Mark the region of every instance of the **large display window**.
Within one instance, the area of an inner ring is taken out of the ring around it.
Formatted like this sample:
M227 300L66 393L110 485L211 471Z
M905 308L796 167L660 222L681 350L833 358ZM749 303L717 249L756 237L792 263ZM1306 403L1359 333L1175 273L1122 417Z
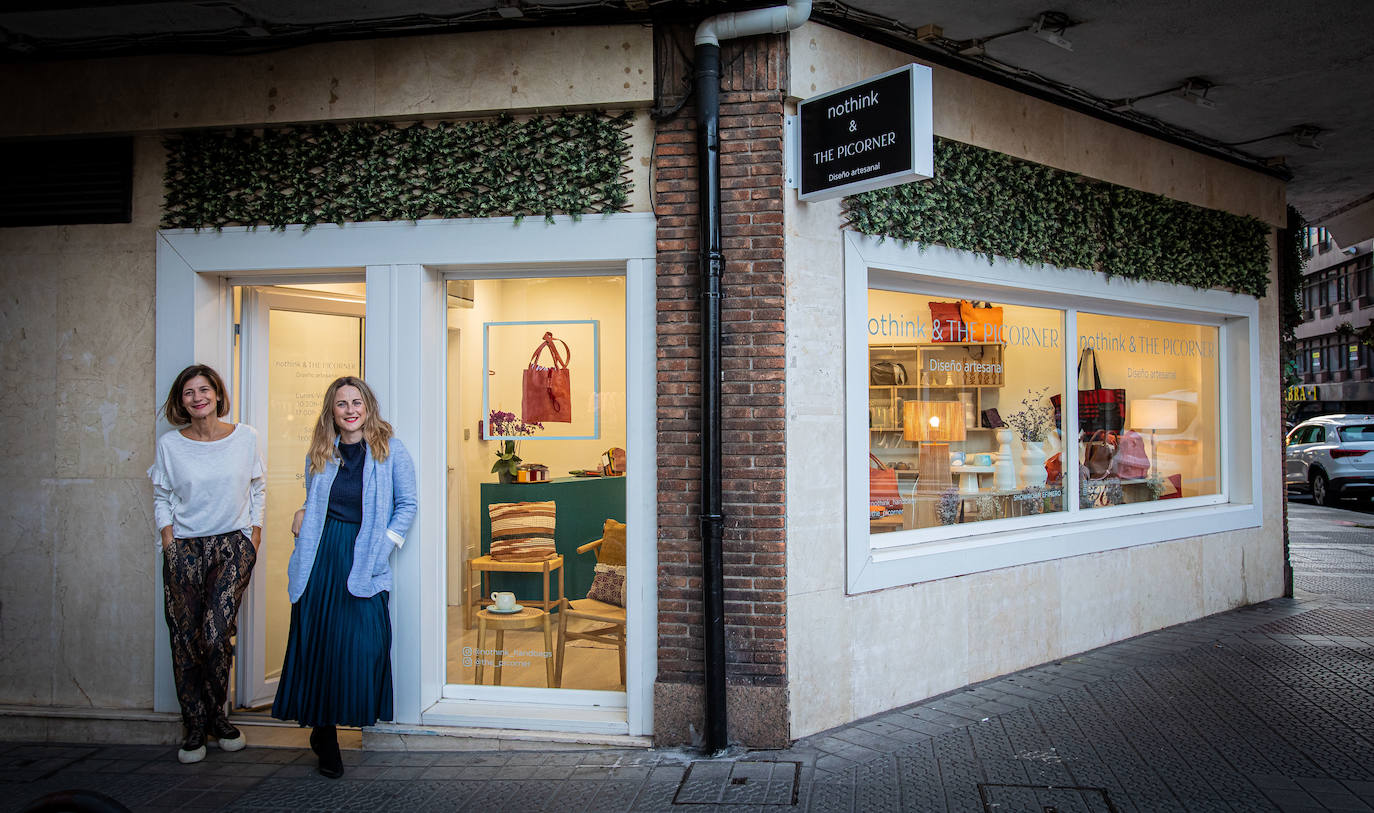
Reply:
M1014 262L932 247L922 251L847 234L846 287L846 391L848 576L851 592L1259 524L1256 427L1257 305L1253 297L1115 280L1077 269L1029 268Z

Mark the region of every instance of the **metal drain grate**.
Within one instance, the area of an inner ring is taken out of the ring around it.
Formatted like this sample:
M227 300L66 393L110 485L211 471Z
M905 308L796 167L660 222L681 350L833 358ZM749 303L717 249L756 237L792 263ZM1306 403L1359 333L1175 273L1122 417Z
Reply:
M673 798L672 805L754 805L792 806L797 804L801 763L793 761L759 761L728 762L695 761L690 764Z
M978 789L985 813L1120 813L1111 800L1104 788L990 784L978 784Z
M1312 610L1257 626L1252 630L1259 633L1364 637L1374 635L1374 610L1328 608Z

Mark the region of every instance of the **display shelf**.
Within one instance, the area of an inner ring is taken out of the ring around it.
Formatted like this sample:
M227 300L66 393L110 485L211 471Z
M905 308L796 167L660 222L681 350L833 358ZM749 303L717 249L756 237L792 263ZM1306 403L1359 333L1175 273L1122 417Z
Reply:
M902 408L905 401L964 401L966 430L979 431L978 418L983 408L983 391L1003 387L1003 344L952 343L869 345L870 368L876 363L891 363L895 384L869 384L869 423L871 432L899 432L903 430Z

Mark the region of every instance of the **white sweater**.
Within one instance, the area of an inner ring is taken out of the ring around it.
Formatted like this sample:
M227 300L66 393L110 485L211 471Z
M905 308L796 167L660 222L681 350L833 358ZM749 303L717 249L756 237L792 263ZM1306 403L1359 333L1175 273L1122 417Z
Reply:
M155 520L158 531L171 524L174 538L204 537L262 526L265 505L266 469L258 447L258 435L251 426L239 422L228 436L209 442L190 440L174 429L158 437L155 462L147 472L153 483Z

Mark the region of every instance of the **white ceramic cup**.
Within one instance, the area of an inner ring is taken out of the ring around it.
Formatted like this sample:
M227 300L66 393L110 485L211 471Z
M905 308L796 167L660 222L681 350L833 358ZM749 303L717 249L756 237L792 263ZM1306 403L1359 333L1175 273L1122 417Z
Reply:
M516 603L514 592L493 592L490 597L496 610L501 611L509 611L513 610Z

